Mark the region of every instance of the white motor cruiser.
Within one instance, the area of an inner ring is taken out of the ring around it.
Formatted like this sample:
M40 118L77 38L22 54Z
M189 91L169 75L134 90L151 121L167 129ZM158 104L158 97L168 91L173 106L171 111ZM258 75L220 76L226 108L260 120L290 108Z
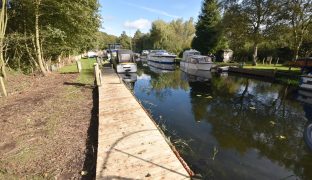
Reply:
M155 62L153 63L164 64L174 64L175 62L176 55L168 53L166 50L151 50L149 54L147 56L147 60L150 61Z
M122 49L117 51L117 62L116 69L117 73L133 73L137 72L137 66L134 59L134 55L132 51L130 50L126 50Z
M201 53L197 51L192 49L191 50L187 50L183 53L183 57L180 63L180 66L182 70L187 72L189 70L201 70L210 71L213 66L212 58L208 56L204 56L200 54Z

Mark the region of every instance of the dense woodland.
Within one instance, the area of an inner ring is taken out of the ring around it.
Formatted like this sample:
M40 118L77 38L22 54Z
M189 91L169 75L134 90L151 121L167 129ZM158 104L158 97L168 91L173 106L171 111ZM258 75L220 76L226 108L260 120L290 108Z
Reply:
M204 0L197 20L191 19L187 20L177 19L167 22L160 20L154 21L149 33L143 33L138 29L132 38L124 32L118 37L100 31L101 18L99 14L99 5L97 0L2 0L0 18L0 60L1 76L6 77L6 68L17 70L27 73L38 71L45 75L49 72L49 65L61 61L64 57L79 54L91 49L106 49L108 43L120 42L124 48L140 52L144 49L164 49L180 55L185 49L194 48L205 54L217 54L220 50L229 48L234 51L234 60L238 62L243 61L252 61L256 64L264 59L272 59L281 63L303 57L311 56L312 50L312 9L311 0L286 0L282 1L276 0Z
M98 13L99 3L95 0L76 0L74 1L68 0L2 0L0 19L1 19L0 26L1 35L0 42L0 66L2 70L1 76L6 77L5 68L15 69L27 73L38 71L45 75L49 72L49 65L63 57L70 55L76 54L88 48L92 47L96 37L94 35L98 31L100 23L100 17Z

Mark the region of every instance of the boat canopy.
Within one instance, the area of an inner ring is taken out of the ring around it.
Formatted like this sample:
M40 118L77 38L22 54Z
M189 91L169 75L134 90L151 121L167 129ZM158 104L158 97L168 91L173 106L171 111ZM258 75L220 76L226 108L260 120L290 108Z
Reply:
M190 49L192 50L186 50L183 54L183 58L186 59L191 56L198 55L200 55L200 52L196 50Z
M198 63L208 63L212 62L212 61L211 57L207 56L203 56L199 55L201 56L193 56L191 57L186 59L186 62L197 64Z
M131 50L123 49L122 50L118 50L117 54L119 63L126 62L132 62L133 60L133 52Z

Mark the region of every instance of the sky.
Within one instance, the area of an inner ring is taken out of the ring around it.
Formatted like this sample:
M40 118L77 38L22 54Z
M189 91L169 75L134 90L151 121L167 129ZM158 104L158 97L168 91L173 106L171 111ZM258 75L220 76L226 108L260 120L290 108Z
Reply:
M102 24L101 31L118 36L124 31L129 35L133 36L133 35L138 28L144 33L148 32L151 27L151 23L155 20L160 19L164 20L168 22L175 19L180 18L187 20L192 17L196 20L201 8L202 0L99 0L100 6L100 13L102 17Z

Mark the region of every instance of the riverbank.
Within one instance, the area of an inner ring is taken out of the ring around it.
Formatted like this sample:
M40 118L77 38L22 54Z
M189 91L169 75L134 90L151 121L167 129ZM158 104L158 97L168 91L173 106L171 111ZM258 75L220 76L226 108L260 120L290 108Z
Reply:
M45 77L38 75L27 76L16 73L10 73L8 81L8 86L9 97L5 98L0 98L0 133L1 137L0 144L0 179L73 179L90 178L94 177L95 170L97 137L97 106L92 99L97 99L97 94L93 87L93 66L94 60L82 60L83 66L83 71L79 74L75 73L76 71L75 64L63 68L57 73L52 73Z
M283 84L289 85L297 87L299 86L300 78L301 73L300 68L293 68L289 69L289 67L281 64L263 65L262 64L255 66L250 65L252 64L247 64L242 67L244 68L240 68L229 70L229 72L252 75L259 77L268 78L274 78L271 80L273 80L278 83ZM225 66L239 67L239 63L215 63L217 64L216 68L220 67Z

